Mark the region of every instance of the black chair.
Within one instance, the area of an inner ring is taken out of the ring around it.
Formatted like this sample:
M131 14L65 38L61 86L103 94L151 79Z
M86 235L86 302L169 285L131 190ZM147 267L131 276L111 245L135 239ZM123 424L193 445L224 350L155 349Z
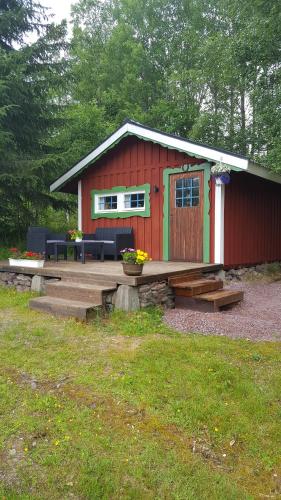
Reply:
M120 251L125 248L134 247L134 242L133 227L109 227L107 228L97 228L94 235L94 239L99 240L104 240L113 241L113 243L104 243L104 256L110 256L117 260L120 255ZM97 251L98 250L94 249L94 256Z
M28 228L27 237L27 251L37 252L43 254L46 260L50 258L54 253L54 244L50 243L47 244L47 240L66 240L66 233L57 233L51 232L48 228L44 227L38 227L32 226ZM62 254L67 261L67 248L64 246L58 246L58 254Z

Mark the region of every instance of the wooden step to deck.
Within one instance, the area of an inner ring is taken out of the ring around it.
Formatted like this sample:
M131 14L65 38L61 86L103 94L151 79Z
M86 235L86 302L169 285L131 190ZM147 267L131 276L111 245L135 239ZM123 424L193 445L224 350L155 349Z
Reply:
M74 283L72 282L83 284L96 285L100 285L108 287L116 288L117 286L117 282L113 280L112 280L110 276L98 275L90 275L86 273L80 273L79 276L71 274L67 275L64 275L61 281L65 283L67 282Z
M240 291L236 291L220 289L216 291L202 294L191 297L183 296L175 296L175 307L185 308L196 311L207 312L219 312L223 308L227 306L231 306L236 304L242 300L244 296L244 292Z
M244 294L242 291L227 290L223 289L224 284L222 280L214 278L207 278L202 275L204 274L195 272L184 275L179 275L169 278L169 285L174 288L175 296L175 306L188 308L194 310L205 312L215 312L226 306L233 305L243 300Z
M181 282L174 285L175 296L180 296L193 297L201 294L218 290L223 288L223 281L214 279L205 279L201 278L201 279L186 281Z
M214 311L218 311L221 307L240 302L244 296L244 291L222 290L217 290L217 291L201 294L194 297L197 300L212 303Z
M110 274L97 274L85 272L76 272L74 273L70 271L65 271L63 274L62 279L64 282L67 281L76 281L74 282L93 284L117 285L116 281L114 280Z
M44 297L35 298L30 300L29 305L30 308L38 311L48 313L57 316L72 317L84 321L88 321L94 319L99 311L101 311L102 305L98 303L96 304L87 302L83 302L74 300L69 300L57 297L43 296Z
M195 270L190 271L187 273L172 276L168 278L168 282L169 286L174 287L175 287L179 284L190 281L198 280L203 278L203 274L199 271L195 269Z
M109 285L94 284L84 283L73 281L66 281L62 280L54 283L48 283L46 287L46 292L47 296L54 297L62 298L72 300L85 302L103 304L103 295L108 292L116 290L116 284L113 283Z

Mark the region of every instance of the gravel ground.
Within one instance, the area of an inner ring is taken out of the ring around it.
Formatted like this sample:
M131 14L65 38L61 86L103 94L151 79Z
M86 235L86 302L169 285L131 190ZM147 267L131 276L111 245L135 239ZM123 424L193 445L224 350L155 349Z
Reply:
M281 341L281 282L268 283L262 282L240 282L226 286L227 289L234 289L244 290L244 301L230 309L217 313L208 313L196 312L181 308L166 311L164 319L169 325L178 330L186 333L193 332L202 333L208 335L224 335L233 338L243 338L256 341Z

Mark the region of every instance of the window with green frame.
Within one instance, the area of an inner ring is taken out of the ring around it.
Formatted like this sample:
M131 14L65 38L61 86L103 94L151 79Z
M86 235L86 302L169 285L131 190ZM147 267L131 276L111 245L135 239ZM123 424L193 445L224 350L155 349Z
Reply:
M121 186L115 187L110 190L93 190L91 194L92 196L92 219L103 217L110 218L123 218L133 216L150 217L150 184L145 184L140 186L125 187Z

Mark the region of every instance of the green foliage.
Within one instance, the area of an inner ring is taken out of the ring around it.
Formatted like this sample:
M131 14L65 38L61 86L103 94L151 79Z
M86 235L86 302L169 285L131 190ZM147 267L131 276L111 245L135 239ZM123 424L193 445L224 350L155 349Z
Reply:
M76 106L66 110L66 117L72 116L74 137L68 125L66 142L70 156L73 151L73 140L77 151L92 147L115 128L126 117L130 117L166 131L179 134L248 155L279 170L280 158L280 71L279 56L281 7L276 1L211 0L194 0L190 2L163 0L122 0L106 1L80 0L73 8L74 31L71 46L71 77L70 91ZM92 124L85 120L85 115L94 117ZM61 141L65 139L65 128L61 133Z
M65 201L52 198L48 193L49 185L56 172L54 165L54 148L47 142L57 124L58 92L61 86L65 63L61 59L61 51L67 48L64 39L66 32L65 23L57 26L46 22L43 8L31 0L10 0L0 3L1 34L0 39L0 72L1 76L0 89L0 206L1 242L18 241L25 236L27 226L37 221L39 213L48 205L65 206ZM36 30L38 37L34 43L26 44L26 37Z
M73 201L65 196L50 196L48 189L50 183L96 146L128 117L157 128L245 154L277 171L281 170L281 117L280 113L281 83L280 53L281 33L281 5L275 0L191 0L80 0L72 6L73 33L69 45L65 43L66 28L64 24L56 26L48 20L45 10L33 0L4 0L0 5L0 241L19 241L24 235L28 225L50 217L50 207L73 214ZM27 36L36 33L38 37L34 43L28 42Z

